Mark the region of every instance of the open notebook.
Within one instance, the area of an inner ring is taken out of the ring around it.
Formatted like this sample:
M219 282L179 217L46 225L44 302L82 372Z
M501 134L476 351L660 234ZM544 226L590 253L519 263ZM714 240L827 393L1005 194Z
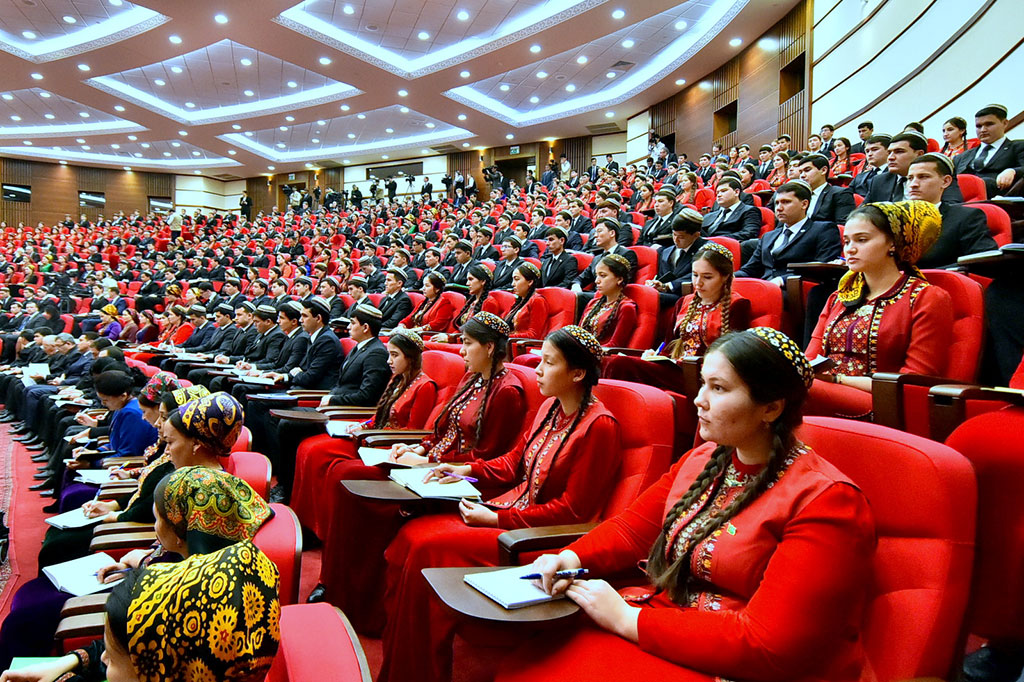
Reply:
M327 434L335 438L352 438L348 430L354 426L358 426L362 422L347 420L331 420L326 423ZM378 448L372 448L375 450Z
M395 469L390 472L389 477L396 482L424 498L456 500L464 498L480 499L481 492L470 482L462 480L451 483L442 484L435 480L426 483L422 482L427 473L427 467L419 467L406 469Z
M59 529L80 528L100 523L103 517L102 515L92 518L87 517L81 507L43 520L48 524Z
M501 570L465 574L464 582L507 609L515 609L564 598L564 593L556 597L550 596L530 580L525 580L519 577L535 572L532 564Z
M95 574L101 569L117 562L107 554L101 552L70 561L52 565L42 569L43 574L60 590L76 596L81 596L91 594L112 588L116 581L106 584L99 582Z

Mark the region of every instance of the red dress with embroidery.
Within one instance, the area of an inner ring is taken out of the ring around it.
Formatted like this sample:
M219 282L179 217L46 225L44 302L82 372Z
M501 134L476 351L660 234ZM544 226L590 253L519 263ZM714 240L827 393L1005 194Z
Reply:
M751 680L859 680L864 662L858 630L876 541L872 512L863 494L837 469L803 446L789 452L783 470L768 490L692 550L688 602L684 607L651 589L627 588L624 595L640 607L637 644L589 623L565 635L533 640L513 655L497 678L499 682L533 682L596 679L621 680L707 680L712 677ZM607 521L570 546L594 577L621 576L646 557L661 531L666 515L704 468L716 445L709 442L690 452L624 512ZM675 556L686 552L688 539L714 509L722 509L757 470L734 458L712 489L681 515L684 519L674 526L666 551Z
M593 402L571 434L565 438L575 416L566 417L558 406L554 420L543 423L555 399L548 399L516 449L489 461L473 460L471 475L479 479L478 487L506 489L488 503L499 507L497 527L468 527L456 513L437 514L414 519L403 527L385 553L387 561L386 626L383 639L384 663L377 682L403 681L438 682L451 679L452 640L458 620L437 601L421 573L422 568L446 566L485 566L498 564L497 536L508 529L587 522L597 518L611 490L619 467L620 426L600 402Z
M623 347L627 345L637 327L637 308L635 303L623 294L617 302L609 305L603 295L596 295L587 305L581 318L581 326L595 335L602 346L611 347ZM597 307L601 307L598 311L594 312Z
M512 332L508 337L514 339L539 339L544 338L544 331L547 327L548 319L548 304L543 297L534 293L522 308L517 313L511 324Z
M329 503L336 486L324 485L325 478L329 480L331 467L335 462L360 461L353 439L334 438L325 433L305 439L298 447L291 505L304 526L313 531L318 538L323 538L327 528ZM365 423L365 428L406 429L426 429L426 422L435 404L437 395L437 384L422 371L396 400L390 409L386 426L375 427L373 417Z
M945 372L949 346L952 341L952 305L948 292L910 274L904 276L886 293L853 309L847 308L833 292L820 316L806 352L809 359L824 355L833 360L834 367L826 372L833 375L869 376L877 372L909 373L941 376ZM848 386L815 380L803 412L809 415L864 417L870 414L872 408L871 393Z
M422 328L429 331L449 333L453 331L452 324L457 312L450 297L442 293L437 301L424 314L415 310L402 320L401 324L407 328Z
M335 462L329 474L333 504L328 510L328 526L324 540L320 580L327 590L328 599L343 610L357 628L365 632L378 632L382 626L381 600L384 590L384 551L404 523L398 505L369 501L352 495L340 482L346 480L386 480L388 475L379 467L367 467L358 459ZM485 385L477 373L467 375L456 390L457 398L448 404L435 424L433 435L422 441L428 457L435 462L459 462L491 459L512 449L522 432L526 409L525 392L517 376L503 368L494 378L491 395L484 411L480 441L475 440L477 417L483 402ZM461 391L470 381L473 387L467 392Z

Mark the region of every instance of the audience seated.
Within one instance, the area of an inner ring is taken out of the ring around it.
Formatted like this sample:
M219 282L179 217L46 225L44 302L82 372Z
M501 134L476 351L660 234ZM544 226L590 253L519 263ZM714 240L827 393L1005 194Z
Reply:
M975 124L980 145L955 156L956 172L977 175L985 180L989 198L1014 190L1019 195L1020 189L1015 187L1024 177L1024 141L1008 139L1005 135L1008 122L1008 112L1006 106L995 104L983 107L975 113Z

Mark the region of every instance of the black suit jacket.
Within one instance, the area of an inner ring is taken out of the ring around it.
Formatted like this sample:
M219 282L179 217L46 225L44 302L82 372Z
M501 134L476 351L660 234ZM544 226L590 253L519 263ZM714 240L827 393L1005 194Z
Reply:
M849 214L855 207L855 203L852 189L826 184L822 190L812 214L808 216L808 220L829 222L844 225Z
M292 387L320 390L331 388L333 382L333 376L331 370L339 364L342 354L340 342L336 335L330 329L325 327L320 330L316 337L309 346L304 357L298 366L301 371L291 378Z
M569 288L578 273L578 263L572 254L563 252L557 260L547 251L542 259L541 274L541 287L558 287Z
M308 333L301 329L289 336L285 334L285 339L278 351L277 356L256 364L257 369L268 370L280 373L288 373L294 368L300 366L308 351L310 340Z
M974 167L974 161L982 146L966 150L955 157L956 172L977 175L985 180L989 199L1001 193L995 181L997 176L1003 171L1011 168L1015 170L1015 181L1020 180L1024 175L1024 140L1010 140L1006 139L995 153L989 152L984 166L980 169Z
M213 323L208 323L197 329L193 333L188 339L181 344L181 348L197 349L203 347L210 338L216 336L217 329Z
M922 268L940 268L955 264L958 258L962 256L998 248L989 231L985 213L979 209L943 202L938 206L942 217L942 229L938 240L920 259L917 265Z
M666 246L672 244L672 224L675 214L674 212L662 218L656 215L648 220L641 229L639 241L639 245L651 246L656 245Z
M735 275L768 280L793 274L788 270L789 263L808 262L827 262L840 257L842 247L837 225L832 222L806 220L799 231L777 254L773 252L777 240L783 238L783 227L778 227L767 233L759 239L753 255Z
M386 296L381 299L380 308L382 315L382 328L391 329L395 327L407 316L412 312L412 301L408 294L404 291L400 291L392 296Z
M387 364L388 354L386 348L379 339L373 338L362 349L357 346L350 351L340 368L336 385L331 391L330 405L348 405L371 406L376 404L390 379L391 373Z
M235 336L232 341L230 348L224 353L235 362L248 357L249 353L256 347L258 340L258 332L254 324L251 324L243 330L239 328Z
M259 335L250 353L246 357L247 360L255 364L276 358L279 353L280 348L283 344L286 336L279 326L275 326L268 333Z
M603 252L596 254L587 268L577 276L573 283L580 285L583 289L594 283L596 278L595 269L607 253ZM617 244L614 248L612 252L626 258L631 263L631 269L630 280L635 272L638 265L638 260L636 254L627 248Z
M469 271L472 266L478 262L472 258L464 264L455 263L452 267L452 274L449 280L450 284L466 285Z
M512 277L514 270L525 262L521 258L517 258L510 263L503 259L497 262L493 275L492 289L510 290L512 285Z
M374 270L374 272L367 277L367 293L380 293L384 291L385 283L385 273L378 268Z
M672 262L675 253L680 250L674 245L660 250L658 261L658 271L657 280L670 285L672 293L678 296L682 295L682 284L691 280L692 274L692 260L697 251L709 241L699 236L688 250L681 252L673 268Z
M761 225L761 214L759 208L740 202L735 205L725 221L712 229L721 214L722 208L705 215L702 222L702 235L707 236L719 236L730 237L742 242L747 239L757 238L759 234Z
M870 184L880 173L884 174L885 170L879 170L872 166L865 166L861 172L851 180L849 187L854 193L864 197L868 195L870 188Z
M903 190L897 188L899 176L891 172L886 172L875 176L871 181L869 190L865 199L866 203L894 201L903 201ZM954 182L943 192L942 201L952 203L963 203L963 197L959 189L958 183Z
M590 218L589 218L581 214L575 218L573 218L570 224L570 231L582 234L588 234L593 228L593 224Z

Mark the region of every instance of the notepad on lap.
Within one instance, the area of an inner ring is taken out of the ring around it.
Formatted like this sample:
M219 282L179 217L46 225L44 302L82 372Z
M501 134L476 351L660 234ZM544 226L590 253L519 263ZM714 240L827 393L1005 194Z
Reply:
M507 609L516 609L564 598L564 593L556 597L547 594L532 581L523 579L519 577L536 571L531 564L502 570L465 574L464 582Z
M76 481L91 484L97 485L122 480L111 477L109 469L83 469L77 471Z
M44 519L47 524L59 529L80 528L99 523L103 517L99 516L92 518L87 517L81 507L71 511Z
M76 596L81 596L95 593L113 587L114 583L106 584L99 582L95 574L101 569L116 563L114 559L105 553L91 554L78 559L49 566L42 569L43 574L60 590Z
M338 438L350 438L351 434L348 432L351 427L359 425L361 422L345 420L331 420L326 423L327 432L331 437Z
M461 480L450 483L443 484L435 480L426 483L422 482L428 471L423 467L406 469L395 469L390 472L389 477L396 482L424 498L445 499L478 498L482 495L480 491L467 481Z

